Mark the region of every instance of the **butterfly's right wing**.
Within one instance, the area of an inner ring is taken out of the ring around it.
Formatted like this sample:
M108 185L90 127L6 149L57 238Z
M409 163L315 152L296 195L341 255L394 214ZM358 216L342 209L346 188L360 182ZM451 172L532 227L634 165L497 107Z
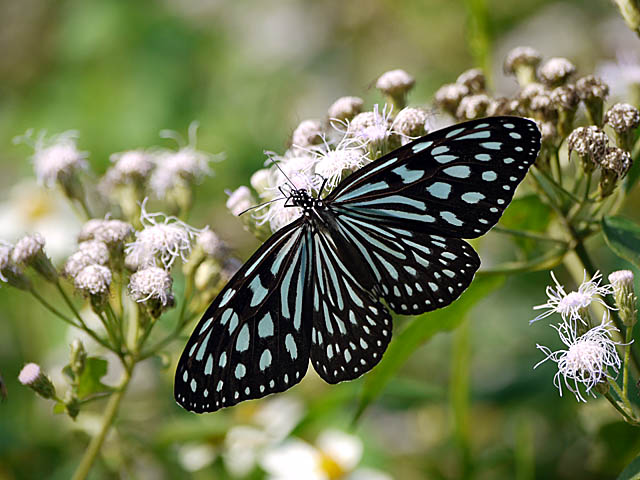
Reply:
M198 324L185 347L177 366L174 389L175 400L186 409L195 412L210 412L250 399L261 398L271 393L284 391L299 382L304 376L308 367L311 335L310 295L305 294L310 283L309 266L311 258L309 234L304 223L299 219L280 230L264 243L234 276L215 299Z

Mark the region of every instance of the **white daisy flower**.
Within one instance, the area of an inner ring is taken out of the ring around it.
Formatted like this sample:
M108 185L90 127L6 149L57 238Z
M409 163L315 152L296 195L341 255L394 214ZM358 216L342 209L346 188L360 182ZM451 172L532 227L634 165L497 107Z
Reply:
M136 240L126 245L125 252L128 258L128 263L139 266L155 266L156 260L160 260L165 269L169 269L178 256L185 262L191 250L192 242L203 230L196 229L183 222L176 217L168 216L163 213L148 213L145 208L146 200L141 204L141 222L144 227L141 231L135 231Z
M545 354L547 357L533 367L535 368L550 359L557 364L558 370L554 377L554 384L562 395L562 384L573 393L578 401L586 401L580 389L580 383L585 387L585 393L595 397L595 393L591 390L598 384L612 377L609 373L609 368L617 375L622 363L615 346L622 344L611 339L611 332L618 331L611 323L606 311L602 323L579 336L576 322L570 320L564 321L558 326L550 325L558 331L560 338L567 348L553 352L548 347L537 344L537 348Z
M389 480L389 476L379 471L357 467L362 457L363 447L361 440L357 437L337 430L324 430L317 439L316 444L312 445L298 439L290 439L266 453L262 459L261 466L267 473L267 478L274 480L329 480L338 478L346 480L366 479Z
M558 281L552 271L551 275L557 287L549 286L545 289L549 300L546 303L533 307L536 310L547 309L529 322L531 323L546 318L555 313L561 314L563 319L569 319L574 321L578 319L583 323L586 323L581 317L581 312L588 307L594 301L600 303L607 308L609 308L601 297L613 292L612 286L608 284L601 285L602 275L597 271L589 281L585 270L583 281L578 290L567 293L564 288Z

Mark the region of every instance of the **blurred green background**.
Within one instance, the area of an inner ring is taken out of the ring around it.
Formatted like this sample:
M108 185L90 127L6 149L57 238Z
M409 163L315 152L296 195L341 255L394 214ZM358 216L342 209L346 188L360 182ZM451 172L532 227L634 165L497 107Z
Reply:
M109 166L109 154L132 148L168 144L157 135L164 128L185 133L190 121L200 121L198 145L203 151L225 152L228 160L213 165L216 174L197 188L195 210L190 221L198 227L209 223L245 260L258 243L225 208L226 190L248 183L249 175L264 164L263 150L284 151L293 128L303 119L325 117L327 107L341 95L361 95L369 106L383 100L372 84L386 70L403 67L417 79L409 103L428 106L436 89L469 67L484 66L495 88L508 94L516 89L515 80L503 76L501 66L506 51L518 45L531 45L547 56L566 56L577 64L580 74L588 74L626 45L638 49L638 41L625 27L611 3L604 0L561 2L533 0L527 2L430 0L272 1L175 0L95 1L0 0L0 203L2 236L14 231L14 215L44 215L21 204L25 178L33 178L29 148L11 141L29 128L57 133L73 128L80 132L79 148L90 152L91 169L99 175ZM541 357L534 344L559 345L553 330L541 324L528 327L533 305L543 303L547 272L510 276L504 286L477 306L463 327L454 334L440 334L414 355L354 430L365 442L365 462L399 479L444 478L530 479L537 478L612 478L639 451L640 437L598 400L579 406L571 394L560 398L552 383L553 367L531 368ZM52 415L50 404L16 382L23 363L37 361L53 376L65 362L70 338L66 328L16 290L1 287L0 292L0 371L9 390L9 399L0 405L0 479L69 478L97 420L83 413L75 423L65 417ZM154 361L141 370L120 414L119 432L92 474L97 478L228 478L220 458L198 472L185 472L180 453L183 443L208 443L217 448L229 427L243 422L251 406L199 417L181 410L172 399L173 371ZM348 430L361 380L331 387L311 378L292 391L310 412L296 432L311 441L326 425ZM459 394L449 380L455 367L468 372L470 392ZM603 253L597 261L608 272L629 266ZM452 392L462 397L464 417L455 417L450 400ZM487 238L482 260L491 264L491 237ZM183 345L173 344L173 361ZM599 238L591 246L598 252Z

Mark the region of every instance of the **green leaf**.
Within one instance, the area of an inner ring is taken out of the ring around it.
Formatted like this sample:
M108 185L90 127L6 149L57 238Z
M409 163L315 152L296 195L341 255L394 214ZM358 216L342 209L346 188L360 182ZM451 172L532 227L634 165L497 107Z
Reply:
M108 391L112 388L103 384L100 380L107 372L107 368L108 364L106 360L96 357L88 357L86 360L86 365L81 375L78 380L78 398L82 399L94 393Z
M625 468L617 478L617 480L640 480L640 456L638 456Z
M437 333L441 331L450 331L458 326L473 305L501 286L505 277L501 275L490 275L476 278L470 287L465 291L461 297L448 307L416 317L408 323L402 331L397 334L390 344L380 364L366 376L355 419L357 420L371 402L375 400L382 392L387 384L416 349L428 341Z
M623 186L625 193L629 193L633 188L637 182L640 178L640 159L636 157L633 162L631 168L627 174L625 178Z
M602 227L606 242L613 252L620 257L630 262L640 269L640 226L629 220L619 216L605 216L602 220Z
M538 195L534 194L530 194L513 200L500 219L500 224L508 228L515 230L525 230L537 232L545 232L551 218L551 210L549 206L543 203ZM516 244L524 250L529 251L533 250L540 242L536 240L514 236L513 238ZM548 246L548 244L543 245Z

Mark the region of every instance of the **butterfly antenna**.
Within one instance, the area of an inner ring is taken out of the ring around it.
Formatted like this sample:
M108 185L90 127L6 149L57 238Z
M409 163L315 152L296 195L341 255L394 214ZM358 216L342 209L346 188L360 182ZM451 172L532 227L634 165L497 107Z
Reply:
M252 210L258 209L277 201L286 199L286 197L279 197L263 203L262 203L258 205L255 205L244 210L237 215L240 216Z
M294 190L295 190L295 186L289 177L280 166L278 162L277 162L271 157L269 157L269 159L278 169L283 175L286 179L289 184L292 188Z

